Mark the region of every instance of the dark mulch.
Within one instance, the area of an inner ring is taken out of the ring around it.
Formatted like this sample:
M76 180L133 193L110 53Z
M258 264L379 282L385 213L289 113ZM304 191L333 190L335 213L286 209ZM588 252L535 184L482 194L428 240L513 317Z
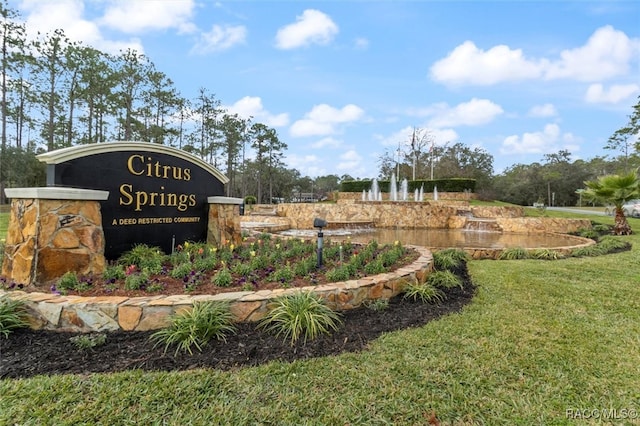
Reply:
M369 342L387 332L423 325L446 314L459 311L473 298L475 288L466 273L464 288L448 289L445 301L437 304L425 304L398 297L391 299L387 309L378 312L364 307L341 313L343 322L338 331L304 343L291 344L257 329L254 323L238 323L237 333L227 337L226 341L211 341L200 351L194 350L193 355L181 352L175 355L175 349L171 348L165 353L163 345L154 346L150 338L151 332L115 332L107 334L106 343L92 349L81 350L69 339L76 334L47 331L19 330L11 334L8 339L0 338L0 378L21 378L44 374L48 375L71 373L79 374L113 372L134 369L149 371L170 371L209 368L227 370L248 366L255 366L274 360L291 361L366 350Z

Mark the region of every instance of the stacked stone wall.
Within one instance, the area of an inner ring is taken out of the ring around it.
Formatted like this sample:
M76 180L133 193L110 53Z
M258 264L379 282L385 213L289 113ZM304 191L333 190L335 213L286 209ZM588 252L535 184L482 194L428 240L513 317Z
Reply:
M319 203L281 204L276 205L276 216L282 220L286 218L290 227L294 229L313 229L313 218L320 217L328 222L349 223L370 223L379 228L391 228L398 227L412 229L434 228L439 229L464 229L472 218L495 219L497 228L503 232L532 233L548 232L571 233L581 229L590 229L592 223L587 219L542 218L524 217L524 208L519 206L477 206L470 207L466 204L439 202L371 202L354 201L340 204Z
M172 315L192 308L195 301L210 301L223 300L230 303L234 320L238 322L257 322L266 315L274 298L299 291L313 291L325 300L330 308L337 311L352 309L372 300L390 298L401 293L408 284L425 282L432 269L433 259L431 252L423 247L414 247L420 254L419 258L411 264L388 273L346 281L299 288L233 292L214 295L188 295L133 297L91 297L69 296L40 292L29 293L22 291L0 292L0 297L8 297L23 300L26 304L29 314L28 318L31 328L71 332L130 331L145 331L159 329L168 326Z
M31 199L13 199L12 203L1 275L9 277L18 283L29 285L44 285L59 278L71 269L79 274L101 274L105 268L104 247L105 243L99 201Z

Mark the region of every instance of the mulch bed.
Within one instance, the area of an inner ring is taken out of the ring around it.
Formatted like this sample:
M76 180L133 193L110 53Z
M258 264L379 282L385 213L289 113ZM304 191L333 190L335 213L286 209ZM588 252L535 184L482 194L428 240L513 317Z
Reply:
M153 332L116 332L108 333L104 344L95 348L82 350L69 339L77 334L48 331L17 330L6 339L0 337L0 378L23 378L38 375L104 373L137 369L147 371L173 371L206 368L225 370L258 365L275 360L291 361L366 350L369 343L384 333L423 325L446 314L460 311L474 297L475 287L464 270L464 287L447 290L445 301L435 304L425 304L397 296L390 300L387 310L377 311L363 307L341 313L342 324L339 330L329 335L323 335L313 341L299 342L292 346L289 342L258 329L255 323L239 323L235 334L227 336L226 341L211 341L200 351L194 348L193 355L185 352L176 353L172 346L166 352L163 344L155 346L150 337Z

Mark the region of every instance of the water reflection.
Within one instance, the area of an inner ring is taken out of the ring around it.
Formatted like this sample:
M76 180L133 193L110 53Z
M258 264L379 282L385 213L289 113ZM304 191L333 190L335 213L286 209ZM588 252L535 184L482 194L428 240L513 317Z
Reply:
M374 239L383 244L398 241L407 244L435 248L494 248L498 249L519 247L526 248L550 248L577 245L583 241L568 235L548 234L525 234L469 231L453 229L382 229L378 228L364 231L356 232L349 230L324 231L324 237L333 240L340 240L348 237L355 242L367 242ZM291 230L281 233L288 235L306 236L311 237L317 233L313 230Z

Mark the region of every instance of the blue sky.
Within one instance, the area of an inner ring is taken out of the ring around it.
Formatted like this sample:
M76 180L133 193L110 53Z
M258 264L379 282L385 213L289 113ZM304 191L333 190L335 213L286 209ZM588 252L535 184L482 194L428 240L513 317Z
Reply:
M541 161L545 155L567 149L575 159L615 154L602 148L613 132L624 126L640 94L640 2L634 1L348 1L261 1L133 0L118 1L48 0L11 1L31 31L47 32L62 27L68 37L114 54L120 49L135 48L147 55L156 66L173 80L184 98L194 98L199 87L209 88L230 112L251 117L276 129L281 140L288 145L284 163L311 177L333 174L365 178L377 177L379 156L409 148L413 127L428 129L437 146L459 141L470 147L481 147L493 155L496 174L514 164Z

